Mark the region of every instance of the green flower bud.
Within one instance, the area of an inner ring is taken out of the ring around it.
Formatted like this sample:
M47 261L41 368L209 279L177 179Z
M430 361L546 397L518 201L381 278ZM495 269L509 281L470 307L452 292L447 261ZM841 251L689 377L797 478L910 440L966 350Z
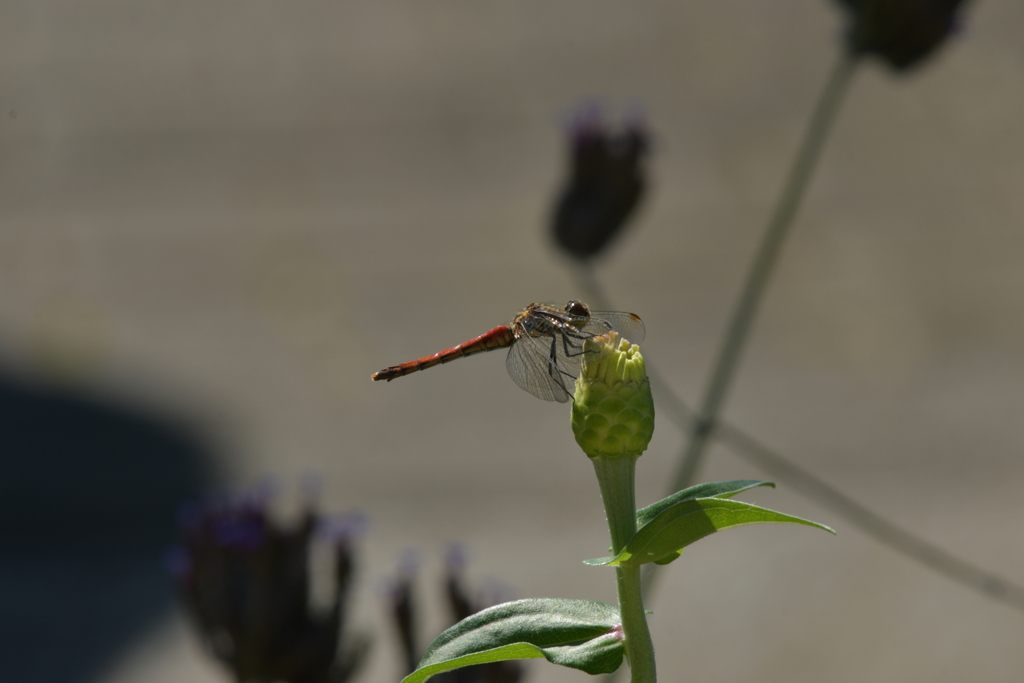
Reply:
M654 422L654 406L644 361L638 347L613 332L586 340L580 375L577 380L571 416L571 423L576 441L589 457L637 457L646 449L653 434Z

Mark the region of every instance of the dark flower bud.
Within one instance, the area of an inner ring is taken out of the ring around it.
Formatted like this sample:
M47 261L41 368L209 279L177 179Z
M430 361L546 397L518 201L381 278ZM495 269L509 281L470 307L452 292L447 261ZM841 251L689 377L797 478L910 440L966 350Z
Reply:
M449 549L446 560L446 571L445 586L450 610L455 622L465 619L480 609L474 605L472 600L468 594L464 585L463 572L466 563L465 550L461 545L453 545Z
M414 629L416 618L416 602L414 598L413 583L418 563L412 553L406 553L401 563L398 579L391 584L390 595L391 611L401 642L402 653L407 662L407 671L414 671L419 660ZM459 621L488 606L473 599L466 585L463 573L466 562L464 547L456 545L450 548L447 555L444 588L454 622ZM518 661L512 660L474 665L442 673L431 678L431 682L444 683L517 683L524 677L524 669Z
M415 627L416 623L416 609L413 585L419 563L416 554L408 550L403 554L398 577L390 586L389 594L390 610L397 630L401 652L405 665L405 674L415 670L421 655L418 647Z
M349 637L344 628L345 609L354 559L352 539L362 522L336 523L324 532L325 523L310 506L296 525L284 525L273 519L268 510L270 492L242 499L222 501L212 505L185 505L179 514L180 546L169 553L166 562L184 605L210 652L226 666L238 681L283 681L287 683L343 683L352 677L368 650L368 640L362 636ZM313 609L310 604L309 556L316 529L334 546L334 598L328 611Z
M556 243L573 257L588 259L600 253L632 216L643 195L646 184L643 162L649 147L648 133L639 118L628 123L620 133L613 133L605 126L598 111L593 106L580 109L570 127L570 166L569 177L557 200L552 219L552 227Z
M870 54L880 57L894 69L901 70L914 66L933 52L956 29L959 10L965 0L839 0L851 13L851 24L847 36L849 48L856 54Z

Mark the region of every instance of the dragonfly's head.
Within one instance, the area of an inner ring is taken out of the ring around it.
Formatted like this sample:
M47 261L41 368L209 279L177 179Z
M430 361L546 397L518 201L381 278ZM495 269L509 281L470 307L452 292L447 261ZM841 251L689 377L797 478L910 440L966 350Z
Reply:
M576 300L572 300L567 303L565 310L567 314L577 317L589 317L590 313L589 309L586 304Z

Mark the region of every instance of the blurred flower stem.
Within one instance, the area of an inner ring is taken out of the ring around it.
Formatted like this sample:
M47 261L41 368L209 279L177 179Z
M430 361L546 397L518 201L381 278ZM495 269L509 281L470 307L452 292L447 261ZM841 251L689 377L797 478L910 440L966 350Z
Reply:
M693 484L712 432L740 359L741 355L789 228L792 224L842 100L860 60L856 53L843 51L823 90L748 274L747 279L733 313L693 428L675 476L669 488L670 493L681 490Z

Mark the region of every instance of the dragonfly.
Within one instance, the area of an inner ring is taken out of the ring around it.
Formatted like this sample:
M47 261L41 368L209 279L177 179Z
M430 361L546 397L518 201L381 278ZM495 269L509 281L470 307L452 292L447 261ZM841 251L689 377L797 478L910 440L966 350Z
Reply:
M372 375L374 381L388 381L461 358L500 348L509 348L506 365L509 374L518 386L543 400L565 402L572 399L570 388L579 374L586 340L613 330L632 343L642 343L645 333L644 323L633 313L592 311L586 304L572 299L563 309L554 304L533 303L526 307L507 325L502 325L459 345L420 359L389 367Z

